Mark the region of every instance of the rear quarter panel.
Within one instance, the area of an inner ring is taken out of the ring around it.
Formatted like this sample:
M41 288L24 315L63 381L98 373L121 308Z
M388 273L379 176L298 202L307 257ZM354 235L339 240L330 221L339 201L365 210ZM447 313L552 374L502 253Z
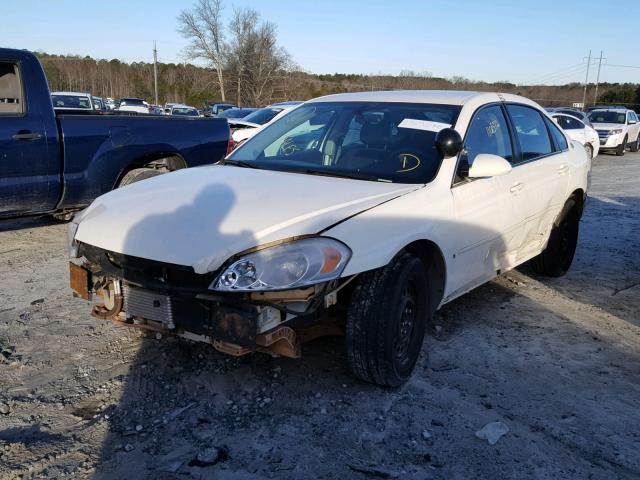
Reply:
M176 118L157 116L133 116L101 115L81 116L60 114L58 118L63 139L65 188L59 208L84 206L100 195L113 189L124 173L131 168L155 159L174 156L182 157L188 167L211 164L223 158L226 153L229 131L226 119L204 118Z

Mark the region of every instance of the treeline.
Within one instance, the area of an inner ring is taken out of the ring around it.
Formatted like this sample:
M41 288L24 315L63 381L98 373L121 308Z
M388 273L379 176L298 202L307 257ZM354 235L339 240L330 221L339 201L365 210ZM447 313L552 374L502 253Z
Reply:
M452 89L514 93L531 98L546 106L565 105L582 101L583 85L575 83L559 86L534 85L530 86L520 86L507 82L479 82L460 77L446 78L433 77L426 73L404 72L400 75L323 74L317 75L295 70L282 70L270 78L269 88L264 91L259 101L264 105L277 101L292 100L303 100L329 94L359 91L406 89ZM49 55L45 53L38 53L48 79L51 90L64 90L88 92L98 96L117 98L129 96L144 98L151 102L154 98L153 83L153 64L144 62L124 63L118 60L97 60L90 57ZM204 100L221 100L216 70L188 64L158 63L159 103L180 102L200 107ZM598 103L625 104L640 111L640 84L612 84L606 83L599 86ZM587 104L593 103L595 85L588 85ZM228 101L239 102L234 88L229 90L226 96ZM247 103L241 96L239 104ZM233 72L229 72L229 78L233 79Z

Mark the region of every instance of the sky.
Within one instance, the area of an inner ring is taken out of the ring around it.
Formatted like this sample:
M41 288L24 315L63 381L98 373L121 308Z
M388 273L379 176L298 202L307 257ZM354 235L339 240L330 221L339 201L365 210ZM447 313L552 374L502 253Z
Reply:
M474 80L507 81L519 84L584 82L589 49L595 58L604 50L604 60L600 75L600 82L640 82L640 32L627 19L640 20L640 2L636 0L388 0L225 0L224 16L229 19L234 8L249 7L259 12L263 19L277 24L279 42L302 69L311 73L331 73L398 74L405 69L441 77L463 76ZM0 47L23 48L57 54L74 54L127 61L151 61L153 41L157 42L159 62L181 62L187 41L176 31L178 13L192 6L194 0L84 0L2 0L3 12ZM596 80L597 66L591 65L589 82Z

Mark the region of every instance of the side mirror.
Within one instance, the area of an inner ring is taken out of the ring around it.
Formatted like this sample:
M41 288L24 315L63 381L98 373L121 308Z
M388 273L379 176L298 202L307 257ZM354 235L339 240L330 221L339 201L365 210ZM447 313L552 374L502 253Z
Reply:
M509 173L512 169L511 165L505 158L491 154L478 154L475 158L472 165L469 170L468 178L478 178L500 176Z
M629 120L628 124L630 125L638 123L634 120Z
M462 136L453 128L446 128L441 130L436 134L435 143L437 148L444 158L452 157L458 154L462 150L463 144Z

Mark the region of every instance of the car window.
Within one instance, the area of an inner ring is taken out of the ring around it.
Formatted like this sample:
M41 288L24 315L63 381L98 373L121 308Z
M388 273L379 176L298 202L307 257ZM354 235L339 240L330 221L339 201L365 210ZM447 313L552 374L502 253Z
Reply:
M540 112L533 108L520 105L515 105L511 104L506 106L512 120L520 146L521 153L523 162L539 157L554 152L545 122Z
M559 115L555 117L558 123L563 130L571 130L584 129L584 124L580 121L574 118L567 115Z
M23 90L21 81L19 68L16 64L7 62L0 62L0 115L7 115L24 113L23 96L22 94Z
M557 150L563 151L568 148L568 143L566 138L556 124L546 117L544 119L550 132L555 142Z
M86 109L92 109L90 98L86 96L70 95L55 95L55 94L51 96L54 108L63 108Z
M478 154L484 153L497 155L504 158L510 162L514 161L510 135L506 119L500 106L496 105L483 108L475 113L467 131L459 165L459 177L465 177L464 170L472 165Z
M259 124L264 124L268 122L276 116L283 109L279 108L262 108L246 116L243 120L254 123Z
M227 159L251 163L259 168L315 174L324 174L375 181L386 181L413 184L428 183L434 178L443 159L435 144L438 124L454 125L461 107L454 105L417 104L382 102L317 102L300 106L268 125L231 154Z

